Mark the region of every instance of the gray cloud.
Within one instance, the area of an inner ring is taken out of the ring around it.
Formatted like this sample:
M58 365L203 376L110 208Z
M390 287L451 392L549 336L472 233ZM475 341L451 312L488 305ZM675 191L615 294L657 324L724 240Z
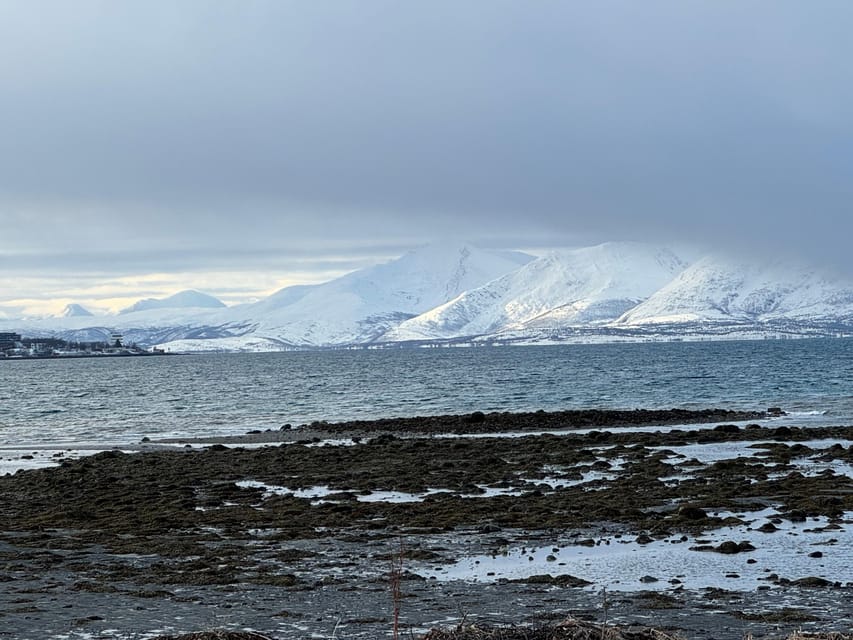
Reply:
M282 273L295 272L347 272L373 264L377 258L394 258L406 250L403 246L372 245L368 248L350 247L344 252L341 248L333 255L312 249L289 248L285 250L227 248L222 250L196 249L183 250L151 248L140 250L97 248L70 249L59 251L43 250L36 252L11 256L0 254L0 272L6 275L29 273L41 273L59 281L95 282L108 277L126 277L151 271L191 273L215 270L224 271L245 271L262 270Z
M709 242L743 250L783 250L820 258L853 272L846 241L852 230L853 93L848 32L853 4L829 1L807 6L800 2L468 2L399 3L387 1L319 3L251 2L21 2L0 3L0 222L6 267L49 262L79 268L86 260L85 241L101 237L130 268L249 259L302 250L326 252L407 245L450 233L506 246L637 238Z

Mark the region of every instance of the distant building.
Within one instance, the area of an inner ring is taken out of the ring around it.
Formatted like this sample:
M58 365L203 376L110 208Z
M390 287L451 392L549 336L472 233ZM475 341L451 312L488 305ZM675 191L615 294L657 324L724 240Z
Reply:
M0 352L4 352L16 348L19 344L21 340L21 335L13 332L0 332Z

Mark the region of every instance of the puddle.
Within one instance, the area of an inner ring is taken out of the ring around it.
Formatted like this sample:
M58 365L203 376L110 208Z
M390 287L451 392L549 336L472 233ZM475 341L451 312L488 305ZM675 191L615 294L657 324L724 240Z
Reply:
M374 491L368 494L362 495L357 495L357 500L361 502L380 502L399 503L422 502L427 496L442 493L448 493L444 490L438 489L429 489L425 492L416 494L403 492L391 491Z
M799 523L782 520L776 532L766 534L755 530L777 514L774 508L758 512L738 512L741 518L752 521L748 524L714 530L698 538L690 537L685 541L678 536L642 545L628 539L608 538L591 547L559 543L536 547L507 547L497 554L485 554L466 557L451 565L416 570L420 575L442 581L458 580L480 582L521 579L543 574L559 575L568 574L592 582L590 589L606 588L617 591L662 590L679 586L689 589L720 588L738 591L751 591L760 586L774 586L766 579L771 572L789 580L813 576L843 583L853 582L853 521L844 524L840 530L816 531L829 524L826 517ZM730 540L736 542L749 541L757 548L753 551L728 555L690 549L701 544L715 546ZM645 576L655 577L657 582L641 582ZM816 551L822 552L823 558L809 557ZM721 517L735 513L718 512Z
M823 460L811 458L792 460L791 464L794 466L795 470L807 477L814 477L822 474L828 471L832 471L836 475L853 478L853 464L848 463L838 460Z
M502 487L497 487L481 484L476 485L483 493L469 494L460 494L461 498L469 499L486 498L501 496L511 496L518 497L529 491L528 489L522 489L514 486Z
M544 485L553 490L563 487L573 486L599 479L612 479L616 476L596 471L587 472L582 479L572 479L551 477L541 478L519 478L518 482L527 486L492 486L484 484L476 485L481 492L456 494L448 489L430 488L422 492L415 493L381 490L363 494L339 489L333 489L326 485L297 489L268 484L251 480L235 482L238 487L263 489L266 497L273 495L291 496L312 500L314 504L321 504L335 501L325 500L328 496L338 493L353 493L357 501L362 502L412 503L421 502L429 496L440 494L454 494L465 499L478 499L505 496L519 497L535 489L540 485Z
M330 447L344 446L347 447L354 446L359 443L351 438L343 438L341 439L325 439L318 442L313 442L304 446L312 448L329 446Z
M317 486L300 489L293 489L286 487L268 484L251 480L246 480L234 483L241 488L251 488L262 489L265 493L265 497L275 495L292 496L305 499L316 499L325 497L335 492L326 485Z
M677 455L668 457L664 462L670 464L679 464L687 460L697 460L704 464L712 464L716 462L733 459L755 457L759 459L763 458L767 450L756 446L762 444L792 446L798 444L814 449L823 449L828 448L836 444L840 444L846 447L852 445L853 441L834 439L823 439L799 442L778 442L770 440L762 440L735 442L726 442L703 444L696 444L677 446L662 446L648 447L650 451L671 451Z
M8 474L14 474L19 471L57 467L65 460L72 460L98 453L106 449L94 450L88 449L84 450L76 449L33 449L2 447L0 451L0 476Z
M517 482L524 483L525 487L494 487L486 485L477 485L484 492L480 494L462 494L462 498L479 498L499 496L521 496L535 490L541 491L545 490L552 491L602 480L614 480L616 475L595 470L582 473L580 478L555 477L549 476L538 478L519 478Z
M310 499L316 504L331 502L322 499L334 494L348 492L340 489L333 489L326 485L320 485L312 487L297 489L263 483L251 480L235 482L238 487L245 488L256 488L264 490L266 497L273 495L293 496L297 498ZM421 493L412 493L393 491L375 491L364 494L355 494L356 500L360 502L380 502L397 503L422 502L427 496L447 492L441 489L430 489Z
M592 463L585 463L574 466L561 467L548 465L542 468L543 478L522 478L521 481L536 485L544 485L555 491L561 487L572 487L598 481L612 481L617 479L618 475L626 466L627 460L623 458L608 459L604 458L598 458ZM582 477L566 477L565 474L571 472L580 472ZM595 468L594 464L604 462L610 465L605 468Z

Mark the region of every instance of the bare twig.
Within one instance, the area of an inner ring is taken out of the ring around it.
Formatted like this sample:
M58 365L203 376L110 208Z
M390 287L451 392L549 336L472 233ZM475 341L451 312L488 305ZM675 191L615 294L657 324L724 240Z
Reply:
M399 630L399 618L402 598L401 585L403 570L403 563L404 549L402 538L401 538L398 554L392 554L391 561L391 568L389 576L392 596L393 610L393 625L392 629L393 635L393 640L398 640Z

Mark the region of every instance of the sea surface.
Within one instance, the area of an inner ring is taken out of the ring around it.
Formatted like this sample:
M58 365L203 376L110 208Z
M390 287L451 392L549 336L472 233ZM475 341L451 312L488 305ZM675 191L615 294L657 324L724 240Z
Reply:
M296 352L257 354L214 354L154 357L10 361L0 360L0 446L57 443L133 443L145 438L238 434L311 422L483 411L517 411L586 408L702 408L763 409L778 405L792 414L787 420L797 424L853 424L853 339L668 343Z

